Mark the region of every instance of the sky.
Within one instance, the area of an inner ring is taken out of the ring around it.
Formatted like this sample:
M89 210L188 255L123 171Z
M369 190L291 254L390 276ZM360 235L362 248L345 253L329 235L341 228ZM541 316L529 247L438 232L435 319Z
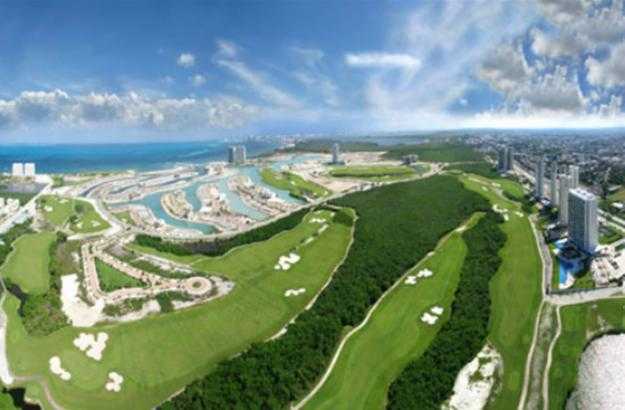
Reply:
M625 126L622 100L625 89L625 14L622 0L577 0L319 1L52 1L4 1L0 2L0 143L171 141L254 135L398 132L468 128L584 128Z

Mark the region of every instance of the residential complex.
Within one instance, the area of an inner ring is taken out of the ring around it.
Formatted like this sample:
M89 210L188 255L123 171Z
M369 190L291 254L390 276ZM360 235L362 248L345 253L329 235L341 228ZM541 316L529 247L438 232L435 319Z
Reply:
M544 158L541 157L538 161L536 165L536 174L535 195L538 200L539 199L544 197L544 183L545 165Z
M568 225L569 221L569 203L568 199L569 193L570 179L568 175L564 174L560 174L558 180L559 178L559 224L563 226Z
M334 143L332 147L332 163L334 164L338 164L341 162L340 157L340 144L338 143Z
M557 163L553 162L551 166L550 187L550 199L551 203L554 207L558 205L558 181L557 176L558 170Z
M588 253L594 253L598 245L598 204L597 197L593 194L581 188L576 188L569 191L568 196L569 236L571 241L580 249Z
M499 172L507 172L512 170L514 163L513 155L513 151L510 147L506 147L498 150L498 168Z
M569 174L571 178L571 185L570 189L575 189L579 187L579 166L575 165L571 165L570 167L569 165Z

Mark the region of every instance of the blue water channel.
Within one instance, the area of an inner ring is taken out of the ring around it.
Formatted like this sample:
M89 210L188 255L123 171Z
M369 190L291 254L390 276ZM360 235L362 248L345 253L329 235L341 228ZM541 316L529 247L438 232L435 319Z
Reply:
M569 273L572 277L579 269L578 264L570 262L558 257L559 269L559 284L565 284L567 280ZM561 249L566 245L566 241L560 240L555 242L555 246L559 249Z
M254 184L259 186L264 187L276 193L278 197L286 202L294 204L300 204L305 203L297 198L292 197L288 191L284 190L278 189L265 183L262 179L259 169L255 166L248 166L246 167L241 167L240 169L241 173L248 176Z

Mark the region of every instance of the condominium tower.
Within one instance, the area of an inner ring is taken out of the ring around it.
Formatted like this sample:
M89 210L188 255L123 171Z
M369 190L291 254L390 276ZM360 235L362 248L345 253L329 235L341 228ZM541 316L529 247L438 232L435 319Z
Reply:
M579 248L589 253L594 253L598 244L598 202L595 195L587 191L579 188L569 190L569 237L574 244Z
M541 156L536 165L535 178L535 196L539 199L544 197L544 183L545 165L544 160Z
M230 146L228 152L229 156L228 157L229 163L237 165L245 164L246 160L246 150L245 146L241 145L237 145L235 146Z
M570 189L575 189L579 187L579 167L575 165L571 165L569 168L569 172L571 179L571 184Z
M551 204L553 207L558 206L558 191L557 168L557 162L553 162L551 168L550 191L550 198Z
M570 177L565 174L560 174L559 177L559 224L565 226L569 223L569 202L568 197L569 193Z
M338 143L334 143L332 147L332 163L334 164L338 164L340 161L340 144Z

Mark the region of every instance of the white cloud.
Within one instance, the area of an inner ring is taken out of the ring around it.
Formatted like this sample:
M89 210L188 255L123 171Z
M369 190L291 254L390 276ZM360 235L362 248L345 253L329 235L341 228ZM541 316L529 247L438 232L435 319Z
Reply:
M184 53L180 54L177 60L177 64L182 67L189 68L195 65L196 59L194 55L190 53Z
M376 52L371 52L369 53L349 53L345 55L345 63L350 66L358 67L391 68L399 68L409 70L418 70L421 66L421 61L417 58L409 54Z
M301 106L300 102L292 96L271 84L264 74L251 69L242 61L221 59L216 61L217 64L227 69L249 85L258 95L266 101L282 108L297 108Z
M61 90L55 90L50 92L36 91L25 91L13 99L0 99L0 128L21 128L36 124L47 124L71 127L98 126L143 127L172 130L219 128L230 128L243 125L255 118L261 111L257 108L230 97L223 97L214 99L174 98L151 98L132 92L124 95L91 93L84 95L71 95Z
M583 40L575 33L566 32L554 37L547 34L543 31L535 28L531 33L532 39L532 51L539 56L545 56L551 58L556 58L570 56L577 56L586 46L585 41Z
M217 53L220 57L227 58L235 58L238 53L238 46L234 43L230 41L222 39L218 39L216 42L217 48L218 49Z
M303 61L306 66L311 67L316 67L319 62L324 58L325 54L322 50L313 48L307 48L294 46L289 49L297 57Z
M625 85L625 42L619 44L612 49L609 57L602 61L599 61L591 56L585 61L585 65L588 71L587 79L590 84L602 87L612 87Z
M191 77L190 76L190 81L194 87L199 87L205 84L206 82L206 77L200 74L196 74Z

